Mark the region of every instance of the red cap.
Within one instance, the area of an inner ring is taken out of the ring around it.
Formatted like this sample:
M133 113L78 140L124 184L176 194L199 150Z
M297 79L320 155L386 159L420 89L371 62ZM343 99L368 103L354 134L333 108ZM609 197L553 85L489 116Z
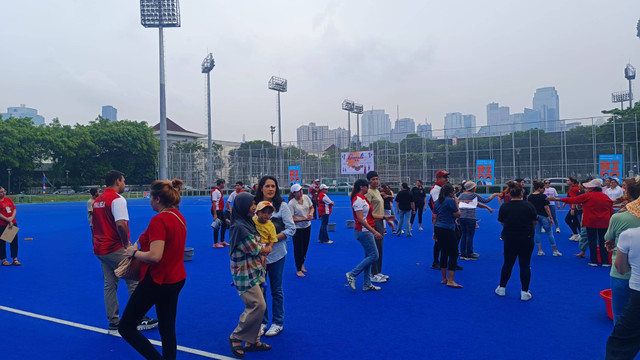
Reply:
M439 178L445 177L449 175L449 174L450 173L445 170L441 170L436 173L436 179Z

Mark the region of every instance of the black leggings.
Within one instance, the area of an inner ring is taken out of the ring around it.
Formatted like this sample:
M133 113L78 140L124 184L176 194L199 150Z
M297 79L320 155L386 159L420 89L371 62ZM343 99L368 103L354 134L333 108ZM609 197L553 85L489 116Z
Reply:
M175 326L178 296L186 280L171 284L159 285L153 281L149 272L144 279L140 282L131 296L122 316L118 329L121 336L138 352L147 359L176 359L177 345ZM155 305L158 318L158 327L162 342L162 355L158 352L145 336L137 330L137 325L150 308Z
M504 263L501 271L500 286L502 287L506 287L516 261L518 258L520 270L520 279L522 286L522 291L528 291L530 282L531 274L530 263L532 254L534 247L534 233L507 234L503 233L502 237L504 241Z
M571 209L567 214L565 218L566 223L570 228L572 232L572 234L579 234L580 232L580 222L578 216L577 210L574 210L575 215L571 215Z
M224 242L225 234L228 225L225 219L224 211L220 210L216 211L217 218L221 220L221 225L218 229L214 229L214 236L213 234L214 244L219 242L217 241ZM220 238L219 236L218 234L220 234Z
M599 246L599 250L602 264L609 264L608 256L608 252L605 246L605 241L604 236L607 231L607 228L593 228L587 227L587 234L589 246L590 256L590 262L595 264L598 263L597 256L597 246Z
M9 245L12 259L13 258L17 258L18 254L18 236L17 233L13 240ZM0 241L0 259L5 259L6 257L6 245L7 243L1 240ZM1 235L8 226L9 225L3 225L5 226L0 226L0 233ZM13 225L17 227L17 223Z
M418 221L420 225L422 224L424 205L425 204L416 204L416 213L414 213L412 212L410 220L410 223L413 224L417 213L418 217Z
M297 271L301 271L302 267L305 262L310 240L311 226L304 228L297 228L295 233L292 238L293 239L294 255L295 263Z
M442 269L446 268L450 271L455 271L457 266L458 248L458 240L455 234L455 231L439 227L435 227L436 238L439 245L440 251L440 268Z

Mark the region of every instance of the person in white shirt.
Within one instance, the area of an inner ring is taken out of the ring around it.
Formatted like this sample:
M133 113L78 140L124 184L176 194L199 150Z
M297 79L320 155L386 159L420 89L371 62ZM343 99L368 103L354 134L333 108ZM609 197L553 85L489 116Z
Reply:
M631 294L629 302L625 308L623 314L615 324L614 328L606 343L606 359L634 359L640 350L640 240L640 228L632 228L621 233L618 240L615 267L620 274L624 274L631 271L631 276L629 282L629 286Z
M624 193L622 188L619 185L618 181L614 178L610 178L610 183L609 187L604 190L604 193L613 201L614 201L623 196Z
M558 221L556 212L557 210L556 201L549 201L549 207L553 221L553 225L555 225L556 229L556 233L560 233L559 223ZM544 194L548 197L559 197L556 189L550 185L550 180L546 179L548 180L544 180Z

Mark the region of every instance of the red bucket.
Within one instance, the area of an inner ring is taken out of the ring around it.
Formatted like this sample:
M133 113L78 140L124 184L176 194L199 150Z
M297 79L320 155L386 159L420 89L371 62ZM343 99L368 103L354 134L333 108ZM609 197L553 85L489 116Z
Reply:
M611 300L612 298L611 293L611 289L606 289L601 291L600 290L600 295L605 301L606 309L608 317L612 320L613 320L612 304Z

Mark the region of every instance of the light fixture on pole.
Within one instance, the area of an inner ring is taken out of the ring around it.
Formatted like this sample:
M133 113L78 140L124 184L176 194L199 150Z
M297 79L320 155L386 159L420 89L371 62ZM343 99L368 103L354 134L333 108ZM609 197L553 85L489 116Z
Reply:
M164 62L163 27L180 27L180 17L178 0L140 0L140 4L141 24L147 28L159 28L159 65L160 99L160 152L159 179L168 179L167 136L166 113L165 90Z
M272 90L277 91L277 99L278 121L278 131L279 137L278 154L278 158L280 166L280 172L279 176L283 178L280 179L283 180L284 176L282 144L281 127L281 116L280 93L283 92L287 92L287 80L276 76L272 76L268 83L268 87Z
M202 62L201 67L201 71L207 75L207 87L206 91L207 95L207 110L208 130L208 134L207 173L207 188L213 184L213 168L212 145L212 137L211 114L211 107L210 84L210 72L214 69L215 63L212 53L209 53Z
M342 109L348 112L348 150L350 153L351 149L351 136L350 117L350 113L353 112L354 108L354 102L351 100L345 99L342 104Z
M356 141L357 151L361 150L360 149L360 141L361 143L360 135L359 116L364 113L363 112L363 105L361 104L355 103L353 113L357 114L357 123L356 134L357 132Z
M11 168L7 168L8 176L8 194L11 194L11 184L10 180L11 174L12 169Z
M272 141L272 145L274 145L274 134L276 130L276 127L272 125L271 127L270 125L270 129Z
M636 76L636 69L631 64L627 64L624 71L625 75L625 78L628 80L629 84L629 108L633 107L633 105L632 80L634 80Z

